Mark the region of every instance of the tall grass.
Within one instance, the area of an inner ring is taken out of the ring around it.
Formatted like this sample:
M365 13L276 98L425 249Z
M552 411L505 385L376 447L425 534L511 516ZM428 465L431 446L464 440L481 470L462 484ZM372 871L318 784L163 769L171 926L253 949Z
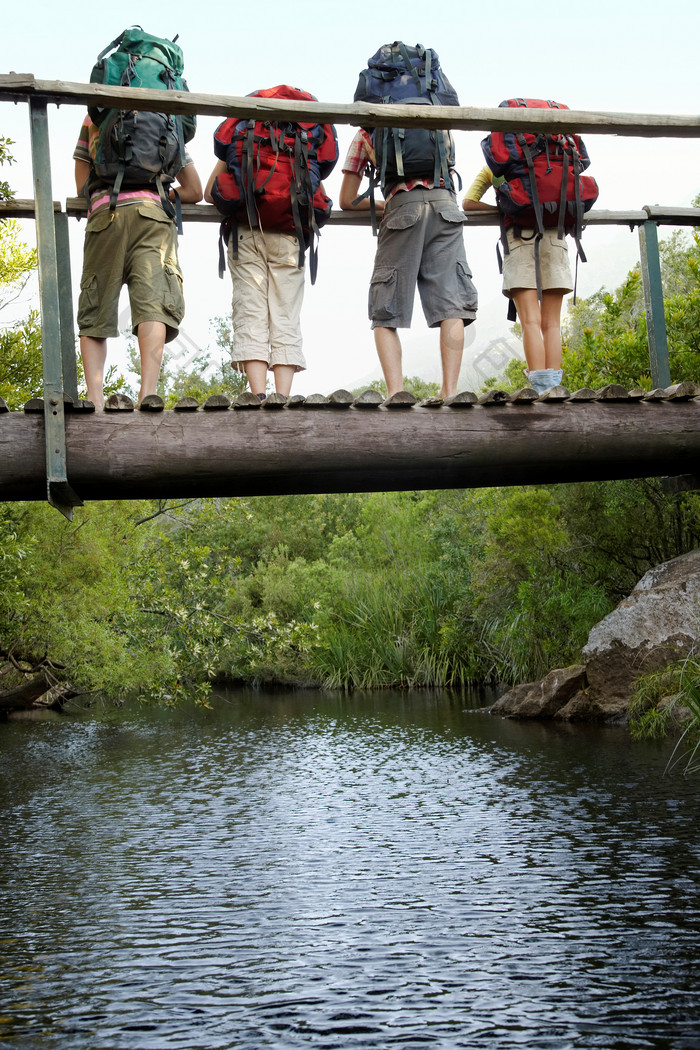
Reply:
M632 736L638 739L660 739L672 731L679 731L680 735L667 765L667 772L680 766L686 776L700 771L700 651L696 647L685 659L653 673L640 677L635 685L633 700L630 706L630 728Z
M376 577L364 576L350 585L338 599L335 615L323 632L321 648L315 659L317 669L326 686L345 689L362 688L441 686L467 682L466 666L442 649L440 631L450 605L449 591L443 578L436 574L423 575L407 573L396 576L382 574Z

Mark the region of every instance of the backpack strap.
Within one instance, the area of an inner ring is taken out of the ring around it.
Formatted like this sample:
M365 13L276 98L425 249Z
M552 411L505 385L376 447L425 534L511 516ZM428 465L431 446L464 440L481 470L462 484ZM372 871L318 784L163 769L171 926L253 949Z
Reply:
M412 63L405 44L400 40L398 43L398 48L406 66L407 70L412 76L417 88L417 92L419 96L423 94L419 75ZM430 50L424 53L430 57ZM428 56L428 62L430 60Z
M161 172L156 175L155 179L155 183L164 212L172 219L176 222L177 231L180 236L183 232L181 206L179 195L174 189L175 202L171 201L169 195L169 188L164 184L162 175L166 161L167 141L164 135L161 135L159 140L158 151L161 162Z
M535 236L534 247L534 254L536 281L537 298L539 303L541 303L543 294L542 283L540 257L540 252L541 236Z
M536 285L538 302L542 301L542 285L539 252L539 244L544 235L543 210L539 197L534 168L533 156L523 133L519 131L516 135L516 140L520 146L527 165L530 182L532 200L536 223L534 252L535 256ZM545 138L545 148L547 148L547 142Z
M170 117L174 120L177 133L178 146L180 157L180 168L184 167L186 163L186 158L184 136L182 117L179 115L175 115Z
M563 240L565 233L565 220L567 208L568 173L569 171L570 151L566 146L562 150L562 173L558 223L558 239ZM575 182L578 182L577 178L575 172Z
M238 233L237 218L235 214L222 221L219 230L219 278L223 279L226 268L226 253L225 249L228 245L231 237L234 238L234 246L233 253L235 257L238 253Z
M315 222L313 218L313 209L309 194L311 185L308 173L308 137L307 132L300 128L296 128L294 140L293 169L293 175L290 188L291 193L292 215L295 233L299 244L299 258L298 265L300 269L304 266L305 240L301 209L308 208L310 213L308 217L310 233Z
M577 250L575 265L573 297L573 303L576 304L576 296L579 260L586 262L586 256L581 245L581 238L583 227L584 208L580 190L580 173L581 169L580 156L574 140L572 138L572 159L574 172L575 210L574 238Z
M120 160L119 169L110 193L110 211L115 211L118 197L125 172L126 162L131 159L131 141L127 137L125 152L125 157Z
M432 67L433 53L431 49L426 49L424 53L425 55L425 74L426 90L432 104L437 105L441 104L438 96L432 87L439 87L437 78L433 81L432 72ZM436 64L439 72L439 62Z
M123 40L127 30L124 30L119 36L103 49L97 58L96 63L97 64L113 49L118 47Z
M581 246L580 241L583 229L584 211L583 201L581 195L581 186L580 175L582 168L580 155L573 138L571 147L572 153L572 161L574 173L575 213L574 237L577 248L577 266L579 257L582 262L586 262L586 257Z
M370 178L370 186L368 191L370 204L370 213L373 236L378 238L378 229L376 205L375 196L374 192L377 184L376 169L372 166L371 166L373 174Z
M263 193L265 187L275 173L285 132L275 124L269 123L268 135L255 136L255 121L251 119L247 123L245 134L242 142L241 175L242 182L239 186L241 197L245 202L248 220L251 228L256 226L262 229L256 198ZM261 165L259 145L268 141L274 154L274 160L265 181L258 185L257 180Z
M501 235L500 242L496 242L496 250L499 272L500 275L503 271L503 257L501 253L501 243L503 246L503 255L510 255L507 239L507 231L502 213L500 222L501 228ZM509 297L507 312L507 320L514 323L517 319L517 311L513 299Z
M540 237L544 235L543 216L543 209L539 199L534 168L533 155L523 133L519 132L516 135L516 139L522 150L527 166L531 189L531 194L536 223L537 232Z
M353 200L352 205L354 208L363 200L368 199L370 204L370 213L373 237L377 237L378 233L377 214L376 210L375 191L376 186L380 184L380 180L375 166L370 162L368 162L364 173L367 177L369 181L369 187L365 192Z
M247 215L249 223L252 229L255 225L261 226L254 195L255 182L254 169L255 145L255 121L251 119L247 122L247 126L242 143L242 154L241 173L245 171L244 182L244 197Z
M299 245L299 268L303 267L308 238L309 260L309 271L311 283L315 284L318 266L318 242L320 234L316 219L313 202L314 192L308 161L309 135L304 129L296 128L295 133L293 176L291 186L292 213L295 230ZM307 233L304 228L303 214L306 216Z
M454 183L449 168L444 132L435 130L436 140L435 159L433 177L433 187L438 188L442 185L450 191L454 191ZM459 183L459 187L461 191L462 185L461 178L456 172Z
M393 138L394 153L395 157L396 173L399 180L404 177L403 154L403 141L405 137L405 133L403 128L393 127L393 128L383 128L383 145L382 166L380 179L382 187L385 187L387 155L387 145L390 132Z
M436 134L436 142L433 177L433 187L439 187L443 170L445 166L445 157L444 140L442 134Z
M180 195L173 186L172 190L174 197L174 201L170 200L169 193L170 187L164 186L160 175L156 177L156 185L158 189L163 209L168 216L175 222L178 235L183 235L182 215Z

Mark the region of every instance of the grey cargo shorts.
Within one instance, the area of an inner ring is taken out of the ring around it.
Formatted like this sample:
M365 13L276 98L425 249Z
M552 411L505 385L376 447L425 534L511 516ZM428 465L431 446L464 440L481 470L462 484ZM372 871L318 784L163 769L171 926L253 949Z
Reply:
M381 226L369 294L369 317L373 327L410 328L416 285L417 285L426 322L430 328L438 327L445 319L462 318L466 326L475 319L478 299L466 257L463 238L463 216L451 190L418 187L408 191L399 191L387 202Z

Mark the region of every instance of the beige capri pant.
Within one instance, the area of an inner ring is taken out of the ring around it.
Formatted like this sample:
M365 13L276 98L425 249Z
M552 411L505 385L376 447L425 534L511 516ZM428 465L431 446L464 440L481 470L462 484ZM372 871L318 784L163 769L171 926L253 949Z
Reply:
M252 360L265 361L271 370L277 365L293 365L296 372L305 369L306 363L303 355L300 316L304 293L305 269L299 267L299 245L295 235L283 232L254 230L245 226L239 227L237 249L232 236L229 243L228 261L233 284L232 305L233 344L232 365L238 371L244 372L243 362Z

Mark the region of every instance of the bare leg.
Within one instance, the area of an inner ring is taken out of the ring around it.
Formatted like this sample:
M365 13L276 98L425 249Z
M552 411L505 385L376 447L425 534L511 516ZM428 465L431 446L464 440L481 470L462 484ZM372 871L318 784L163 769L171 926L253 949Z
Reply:
M517 289L512 293L522 330L524 351L528 369L532 371L546 368L545 348L542 333L542 323L540 307L535 289Z
M561 312L564 293L557 290L544 291L541 306L541 326L545 355L545 368L561 369L562 346L561 329Z
M279 364L272 367L272 370L274 375L276 392L285 396L289 396L291 389L293 379L297 368L293 365Z
M445 398L453 396L457 393L457 387L462 360L464 343L464 323L461 318L444 320L440 327L440 344L443 379L439 397Z
M396 329L377 326L374 330L375 343L387 388L387 396L390 397L403 389L402 359L402 352L401 343Z
M244 361L244 365L251 392L257 395L266 393L266 389L268 365L266 361L257 360Z
M86 336L80 336L80 348L87 389L87 399L93 402L97 410L104 407L104 396L103 389L104 371L107 353L107 340Z
M166 331L166 327L164 323L156 321L145 321L138 324L137 335L141 360L141 384L137 403L140 404L143 398L156 393L163 353Z

